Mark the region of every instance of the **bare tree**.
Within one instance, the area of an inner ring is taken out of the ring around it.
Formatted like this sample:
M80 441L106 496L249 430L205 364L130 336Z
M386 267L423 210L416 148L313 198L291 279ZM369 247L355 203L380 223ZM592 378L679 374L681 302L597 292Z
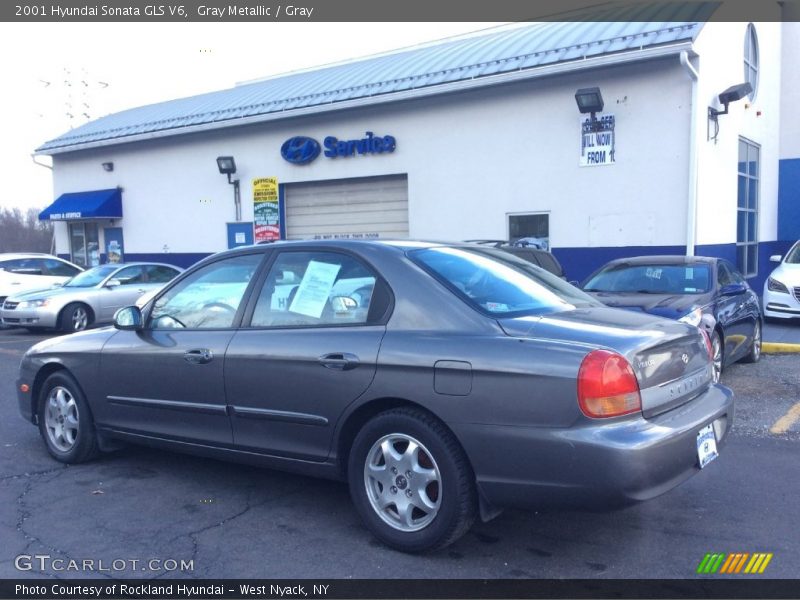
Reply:
M52 222L38 220L38 215L40 211L36 209L29 209L25 212L18 208L0 208L0 252L50 252L52 242L53 230Z

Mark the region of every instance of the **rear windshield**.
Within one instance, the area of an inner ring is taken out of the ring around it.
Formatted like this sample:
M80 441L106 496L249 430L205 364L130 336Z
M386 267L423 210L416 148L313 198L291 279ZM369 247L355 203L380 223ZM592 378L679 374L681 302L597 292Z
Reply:
M586 292L605 292L659 294L698 294L708 292L711 286L710 267L706 264L682 264L678 265L652 264L622 264L609 265L590 278L583 287Z
M598 301L543 269L504 251L490 248L469 248L439 247L410 251L409 257L443 283L456 294L482 312L495 316L515 316L572 309L581 306L600 306Z

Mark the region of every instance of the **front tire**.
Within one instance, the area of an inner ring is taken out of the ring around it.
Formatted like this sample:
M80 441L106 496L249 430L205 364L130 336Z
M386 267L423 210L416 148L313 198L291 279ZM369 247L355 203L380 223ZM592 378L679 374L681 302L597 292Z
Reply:
M61 313L60 322L60 328L63 332L70 333L86 330L90 325L92 321L90 309L86 305L79 303L74 303L66 306Z
M759 361L761 356L762 336L762 328L760 320L757 319L754 326L753 335L753 341L749 353L743 358L742 362L747 363L755 363Z
M83 462L96 457L99 453L93 417L82 391L73 377L64 371L52 374L45 380L40 393L38 408L38 421L40 433L51 456L61 462L72 464Z
M380 414L367 422L355 438L349 457L348 474L351 496L361 518L374 535L390 547L406 552L421 552L445 547L463 535L473 525L477 512L477 494L472 470L462 448L451 432L433 416L421 410L412 408L398 408Z

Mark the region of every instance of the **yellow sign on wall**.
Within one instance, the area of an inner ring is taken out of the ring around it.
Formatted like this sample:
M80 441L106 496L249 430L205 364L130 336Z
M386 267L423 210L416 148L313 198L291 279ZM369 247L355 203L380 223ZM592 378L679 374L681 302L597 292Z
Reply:
M255 178L252 183L254 210L254 243L263 241L280 239L280 217L278 183L277 177Z

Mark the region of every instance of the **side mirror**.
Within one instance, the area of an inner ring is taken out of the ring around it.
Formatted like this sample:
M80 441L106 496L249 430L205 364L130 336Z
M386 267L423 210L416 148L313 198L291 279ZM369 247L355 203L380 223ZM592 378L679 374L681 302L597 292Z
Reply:
M121 281L118 279L111 279L106 282L106 283L104 287L109 288L113 288L117 287L121 285Z
M142 314L139 308L135 306L128 306L120 309L115 313L113 323L116 329L125 330L138 331L143 328L143 323Z
M770 262L780 263L782 259L782 255L771 255L769 259Z
M720 295L725 296L733 296L744 293L746 290L746 286L741 283L732 283L722 287L720 290Z

